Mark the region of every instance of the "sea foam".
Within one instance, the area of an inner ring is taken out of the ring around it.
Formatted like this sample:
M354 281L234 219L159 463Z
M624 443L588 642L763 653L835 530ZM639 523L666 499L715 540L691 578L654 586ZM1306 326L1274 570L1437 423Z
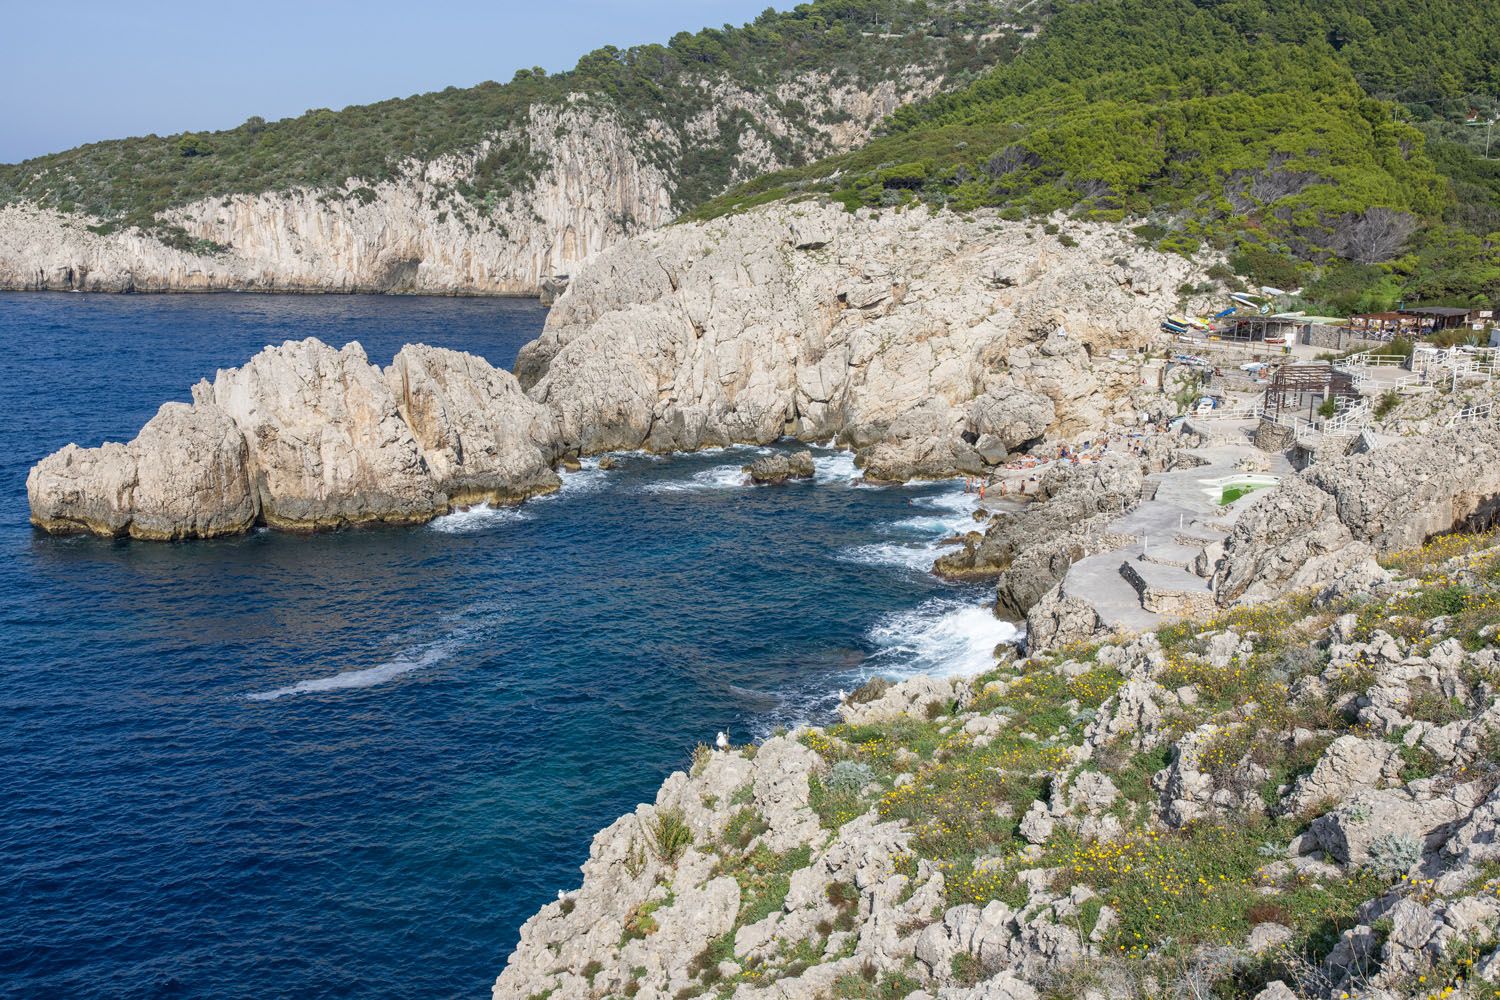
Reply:
M687 479L656 482L647 484L640 488L644 493L667 493L696 492L738 488L748 486L750 481L740 465L721 465L695 473Z
M979 674L993 666L996 645L1018 641L1022 634L1021 627L998 618L987 608L962 600L934 598L912 609L887 615L871 631L870 638L878 649L865 664L870 673L903 677L919 675L956 676Z
M348 671L312 679L269 691L247 694L246 699L254 701L271 701L293 695L330 692L373 687L410 672L433 666L447 658L452 650L452 643L445 642L403 655L373 667Z
M457 510L434 519L428 526L430 530L448 534L468 534L478 532L504 524L520 522L530 520L532 515L515 506L495 506L485 503L462 510Z

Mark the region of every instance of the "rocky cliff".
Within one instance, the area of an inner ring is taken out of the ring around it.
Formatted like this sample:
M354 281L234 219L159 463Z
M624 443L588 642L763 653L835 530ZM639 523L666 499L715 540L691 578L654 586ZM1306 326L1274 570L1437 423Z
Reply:
M729 181L853 147L896 107L932 93L943 81L943 68L910 66L867 88L814 73L785 79L768 94L719 79L702 79L697 86L712 96L714 108L675 126L659 119L642 126L626 122L610 103L578 93L559 104L533 104L521 124L498 131L474 148L425 161L405 161L390 179L373 182L354 176L337 186L246 193L226 192L161 211L157 219L187 235L173 247L135 227L114 232L97 217L45 208L23 200L0 208L0 290L195 291L223 290L533 295L592 253L668 221L683 207L672 163L690 154L704 157L731 138ZM465 195L488 156L524 149L535 173L502 197ZM807 120L787 121L785 108L805 108Z
M858 451L867 475L886 480L978 470L1039 437L1082 435L1115 419L1136 422L1139 361L1111 359L1111 352L1150 344L1163 314L1176 306L1179 286L1203 279L1199 267L1181 257L1141 248L1123 226L1009 223L989 213L970 218L922 211L850 214L833 205L804 202L769 206L738 216L647 234L593 257L553 308L542 337L523 348L515 368L522 384L557 413L565 446L587 453L618 449L684 450L734 442L764 443L789 434L809 441L836 438Z
M185 517L172 531L135 516L140 510L176 508L150 484L123 488L149 448L161 462L187 446L147 433L128 446L66 450L39 463L28 481L34 522L47 531L182 538L245 529L250 522L298 530L425 520L455 504L515 501L557 485L549 466L561 455L641 448L670 452L738 442L765 444L785 436L846 443L871 479L894 480L982 471L1037 441L1090 433L1160 403L1155 389L1142 387L1140 361L1117 350L1149 344L1181 285L1202 278L1196 264L1141 248L1118 226L1040 226L920 212L851 215L836 207L802 202L641 236L591 258L549 316L544 335L521 350L515 378L473 357L418 346L405 348L384 375L370 365L357 343L338 352L314 340L275 348L195 389L192 421L230 422L245 439L244 458L229 463L252 479L255 505L247 523L236 491L226 486L208 519ZM177 483L158 487L180 500Z

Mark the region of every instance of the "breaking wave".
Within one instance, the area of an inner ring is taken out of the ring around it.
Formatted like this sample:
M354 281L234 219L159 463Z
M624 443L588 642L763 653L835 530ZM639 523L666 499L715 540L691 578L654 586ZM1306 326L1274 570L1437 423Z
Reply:
M962 599L934 598L913 609L889 614L871 630L870 638L878 650L865 662L870 673L907 677L923 674L945 676L978 674L993 667L995 647L1003 643L1013 643L1022 636L1022 628L998 618L987 608Z
M750 485L748 478L739 465L723 465L700 471L683 480L674 480L649 483L641 487L643 492L652 493L678 493L740 488Z
M429 525L430 530L448 534L467 534L479 532L499 525L530 520L532 515L515 506L495 506L485 503L463 510L457 510L434 519Z

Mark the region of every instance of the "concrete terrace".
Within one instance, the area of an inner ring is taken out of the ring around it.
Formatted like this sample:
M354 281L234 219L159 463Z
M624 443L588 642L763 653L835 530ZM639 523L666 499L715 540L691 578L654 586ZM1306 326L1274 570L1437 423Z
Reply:
M1225 507L1217 504L1218 492L1203 481L1259 474L1281 477L1292 474L1292 468L1282 455L1269 456L1248 443L1218 443L1190 451L1207 464L1148 476L1147 499L1109 524L1108 534L1128 537L1130 542L1081 560L1070 567L1062 583L1062 593L1089 602L1105 624L1118 631L1136 633L1149 631L1188 615L1208 613L1212 603L1208 580L1192 570L1202 548L1222 541L1241 512L1256 501L1259 492L1250 494ZM1249 473L1242 466L1268 470L1264 473Z

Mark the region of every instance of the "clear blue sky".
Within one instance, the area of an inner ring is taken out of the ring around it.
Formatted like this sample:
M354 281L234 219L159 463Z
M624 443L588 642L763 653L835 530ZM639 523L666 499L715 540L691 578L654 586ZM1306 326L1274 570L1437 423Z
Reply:
M0 162L11 162L101 139L230 127L255 114L272 120L320 107L335 108L488 80L507 81L518 68L540 65L551 72L570 67L581 54L603 45L666 41L677 31L749 21L768 6L788 10L792 0L586 0L417 2L386 0L266 0L260 3L147 0L77 0L64 4L0 0Z

